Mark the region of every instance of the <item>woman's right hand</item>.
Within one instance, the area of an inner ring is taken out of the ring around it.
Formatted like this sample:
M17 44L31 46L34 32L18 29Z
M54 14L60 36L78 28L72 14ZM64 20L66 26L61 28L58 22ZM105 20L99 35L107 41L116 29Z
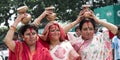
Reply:
M77 20L80 22L81 21L83 16L84 16L85 11L80 11L79 16L78 14Z
M12 26L16 27L20 21L21 22L23 19L23 18L27 17L27 14L19 14L12 25Z

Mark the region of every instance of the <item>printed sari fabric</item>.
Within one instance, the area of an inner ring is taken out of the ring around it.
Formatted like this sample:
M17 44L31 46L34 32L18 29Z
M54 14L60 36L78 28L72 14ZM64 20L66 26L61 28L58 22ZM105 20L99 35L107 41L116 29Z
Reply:
M52 56L51 58L50 53L48 49L43 46L40 42L40 41L39 39L36 43L36 51L34 52L34 56L33 54L31 59L29 47L27 46L25 42L23 42L17 41L16 44L15 51L13 52L10 51L9 58L9 60L52 60Z
M75 51L70 42L66 41L62 42L61 44L57 45L50 51L51 55L53 58L53 60L77 60L79 58L79 54Z
M79 54L81 58L80 60L112 60L113 59L112 55L112 51L111 40L109 38L109 33L110 32L106 31L103 33L99 34L95 36L94 36L92 40L85 41L81 38L83 37L79 38L79 40L76 40L74 43L73 41L73 46L75 49Z

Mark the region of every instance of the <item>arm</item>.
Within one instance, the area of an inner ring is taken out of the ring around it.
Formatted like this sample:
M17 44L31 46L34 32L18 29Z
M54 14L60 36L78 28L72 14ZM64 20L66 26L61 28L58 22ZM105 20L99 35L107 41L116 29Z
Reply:
M106 22L97 18L96 16L93 16L93 19L98 23L102 25L108 29L114 34L116 34L118 30L118 27L115 25L108 22Z
M78 18L74 21L72 23L68 24L64 27L63 28L66 34L71 28L72 28L80 22L80 16L78 16Z
M69 24L68 24L64 27L63 28L66 34L71 28L72 28L80 22L82 17L83 17L83 15L84 11L80 11L80 13L76 20Z
M46 9L39 17L34 20L33 24L36 26L38 26L43 18L46 17L47 14L51 12L50 11L46 11Z
M7 33L5 37L5 40L4 41L6 45L7 45L10 50L14 52L15 46L16 46L14 41L13 40L14 33L19 22L24 18L24 14L21 14L20 16L19 14L15 21L10 28Z

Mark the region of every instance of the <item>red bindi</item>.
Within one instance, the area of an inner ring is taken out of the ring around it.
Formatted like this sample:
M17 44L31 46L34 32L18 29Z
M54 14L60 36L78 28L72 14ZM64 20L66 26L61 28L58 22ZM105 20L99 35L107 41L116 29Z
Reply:
M89 29L89 21L86 21L86 23Z

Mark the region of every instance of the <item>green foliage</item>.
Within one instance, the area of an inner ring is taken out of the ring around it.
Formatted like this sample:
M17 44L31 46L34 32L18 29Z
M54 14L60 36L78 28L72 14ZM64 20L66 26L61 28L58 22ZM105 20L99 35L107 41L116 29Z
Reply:
M8 30L8 28L4 26L5 27L0 27L0 43L2 43L5 36Z
M95 0L98 2L94 2L94 0L1 0L0 5L0 24L3 22L5 22L5 25L8 26L9 26L8 20L11 20L11 16L14 14L17 15L17 13L16 9L21 6L26 5L29 7L28 13L29 13L31 14L33 19L32 20L32 21L40 15L44 10L44 8L52 5L56 7L55 11L57 14L58 20L62 20L65 21L67 20L72 21L76 19L77 15L78 15L80 10L81 10L81 6L87 2L92 1L93 3L93 7L91 8L94 8L104 6L109 5L114 3L113 0L107 0L103 1ZM48 21L46 20L41 21L44 23L45 23ZM13 10L12 14L11 12L10 14L10 10Z
M95 8L104 6L114 4L114 2L113 2L114 0L104 0L106 1L100 0L95 0L98 2L94 2L94 0L1 0L0 3L0 24L4 22L5 22L5 24L8 28L9 26L8 20L12 20L11 19L11 16L14 14L17 15L17 8L21 6L26 5L30 8L28 9L30 10L26 11L32 15L32 20L31 22L36 18L44 11L45 7L51 6L51 5L55 6L55 11L57 14L58 19L56 20L62 20L63 22L67 21L71 22L75 20L81 9L81 6L87 2L92 1L93 5L94 6L90 8L93 9ZM0 29L0 39L2 40L4 37L7 31L7 29L1 28ZM43 20L42 21L42 26L44 26L47 22L47 20L45 19ZM13 12L10 12L11 9ZM14 19L16 18L12 18L13 19Z

